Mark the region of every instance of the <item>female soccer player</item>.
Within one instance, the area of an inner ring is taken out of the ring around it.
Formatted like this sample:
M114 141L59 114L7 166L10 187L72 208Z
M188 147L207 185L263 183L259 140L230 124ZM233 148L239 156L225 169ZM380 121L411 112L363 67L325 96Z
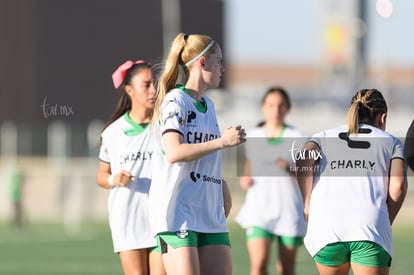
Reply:
M114 250L119 256L125 274L164 274L160 253L155 252L151 248L156 246L156 241L149 228L148 195L151 182L151 168L154 156L152 137L149 125L154 105L156 92L151 64L141 60L135 62L126 60L112 75L115 88L119 89L120 97L114 114L105 125L101 135L101 146L99 155L100 161L97 173L97 185L110 190L108 201L109 222L112 234Z
M407 190L406 170L403 157L403 146L399 140L385 131L387 112L387 104L381 93L375 89L364 89L357 92L353 98L348 114L347 124L333 129L326 130L314 135L306 144L300 155L297 172L304 202L304 213L308 221L308 228L304 240L305 246L315 261L319 274L323 275L338 274L336 275L348 274L350 267L355 275L388 274L393 252L391 226L403 203Z
M277 237L278 245L278 257L276 265L279 274L295 274L295 264L297 249L302 243L306 228L303 218L303 204L299 187L295 177L294 162L291 156L292 145L299 146L303 141L304 134L292 125L287 125L285 119L291 107L291 102L288 94L283 87L270 87L262 98L262 111L266 120L255 128L248 131L248 140L245 144L246 150L246 158L244 176L240 178L240 183L243 189L247 191L245 201L238 214L236 220L242 227L246 229L247 245L250 261L250 275L257 275L267 274L267 268L273 239Z
M162 251L162 255L167 274L193 275L202 274L215 274L228 275L232 273L232 265L231 252L225 213L223 209L229 196L223 197L223 193L228 194L227 185L222 178L220 149L235 146L245 141L245 132L241 126L228 127L221 135L213 103L208 97L203 94L206 89L218 87L224 68L222 64L222 52L218 43L208 36L197 34L188 35L181 33L174 40L159 80L158 95L154 112L154 125L159 127L159 147L162 152L156 162L150 194L151 221ZM176 85L182 75L182 82Z

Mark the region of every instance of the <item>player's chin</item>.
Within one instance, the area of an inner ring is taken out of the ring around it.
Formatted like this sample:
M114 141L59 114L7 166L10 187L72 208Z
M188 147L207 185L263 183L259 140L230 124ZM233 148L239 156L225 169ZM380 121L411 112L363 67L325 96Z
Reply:
M219 87L221 80L221 78L219 78L214 81L212 81L212 85L211 83L210 88L215 88Z
M147 109L153 109L155 105L155 103L148 102L145 106Z

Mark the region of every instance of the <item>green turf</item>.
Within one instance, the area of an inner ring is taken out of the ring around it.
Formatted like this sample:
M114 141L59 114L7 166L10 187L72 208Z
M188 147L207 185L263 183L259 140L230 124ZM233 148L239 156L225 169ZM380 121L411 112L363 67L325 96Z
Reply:
M112 245L107 224L88 224L81 227L82 234L73 235L65 234L62 225L32 225L21 231L16 231L4 225L0 225L0 275L47 275L51 274L68 275L80 274L85 275L114 275L122 273L117 255L112 252ZM411 274L414 269L414 263L412 253L412 247L414 247L414 226L400 226L394 227L394 240L395 252L391 270L391 274L400 275ZM234 275L248 275L249 263L245 243L244 231L236 224L230 222L230 228L234 266ZM303 275L317 274L312 260L302 246L298 254L297 268L297 275ZM276 274L272 261L269 267L269 275ZM276 257L273 249L272 260Z
M0 228L0 274L21 275L35 275L58 274L67 275L72 274L78 274L87 275L92 274L107 275L122 274L119 262L117 255L112 252L112 246L108 229L106 225L90 225L82 227L82 235L71 235L65 234L62 226L56 225L38 225L16 232L4 227Z

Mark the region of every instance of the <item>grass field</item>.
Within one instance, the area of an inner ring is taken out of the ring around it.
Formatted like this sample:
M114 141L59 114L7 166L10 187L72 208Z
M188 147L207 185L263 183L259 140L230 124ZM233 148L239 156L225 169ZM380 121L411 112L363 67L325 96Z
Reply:
M72 274L93 275L107 275L122 274L118 258L112 251L112 246L108 228L106 224L88 224L82 226L82 235L64 235L62 225L32 225L21 231L16 231L4 225L0 225L0 274L9 275L47 275L52 274L67 275ZM414 226L397 225L394 229L395 254L390 274L401 275L411 274L414 269L414 260L412 250L414 246ZM249 266L243 230L236 224L230 221L230 229L233 252L234 269L234 275L247 275ZM297 275L317 274L312 260L302 246L299 252L297 264ZM269 269L269 275L276 274L272 263Z

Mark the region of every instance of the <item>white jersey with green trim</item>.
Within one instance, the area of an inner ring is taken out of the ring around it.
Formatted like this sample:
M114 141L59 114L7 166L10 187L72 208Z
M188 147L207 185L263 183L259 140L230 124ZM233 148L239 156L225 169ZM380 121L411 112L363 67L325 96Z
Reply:
M228 230L223 208L221 153L217 151L197 160L188 162L168 163L163 154L162 134L171 131L176 132L183 136L183 142L192 144L206 142L220 137L220 131L217 121L213 103L207 97L203 97L207 108L203 110L195 106L195 100L180 89L173 89L166 96L160 109L160 121L157 137L157 149L162 152L155 155L153 182L150 192L150 204L151 224L155 234L168 231L173 232L183 230L190 230L198 232L211 233L227 232Z
M371 241L381 245L391 256L393 251L392 246L392 240L391 227L388 214L387 199L389 180L390 164L393 158L403 158L403 147L401 141L383 130L366 124L360 124L359 134L353 135L348 135L348 129L345 125L337 128L326 130L314 135L310 140L318 145L321 150L321 155L310 152L301 152L315 157L320 162L315 179L310 201L308 228L304 241L306 247L312 256L328 244L337 242L356 241Z
M114 175L122 170L126 170L135 176L135 181L131 182L125 187L120 187L116 186L110 190L108 200L108 209L109 219L114 249L115 252L151 247L156 246L156 241L152 234L150 228L148 212L148 195L151 182L151 167L153 160L154 152L151 132L148 125L143 127L135 123L125 114L110 125L102 132L102 143L99 155L101 161L109 163L111 168L111 173Z
M292 146L299 148L304 140L304 134L297 129L291 126L286 126L279 137L272 139L266 138L266 131L264 127L247 130L248 138L245 144L246 152L246 158L250 161L251 174L253 177L253 185L247 190L245 201L236 217L236 221L244 228L249 228L253 226L260 227L275 235L293 237L304 236L306 230L306 226L303 216L303 203L299 187L295 177L290 176L288 172L277 165L277 159L284 159L288 164L288 169L294 169L294 159L291 154Z

